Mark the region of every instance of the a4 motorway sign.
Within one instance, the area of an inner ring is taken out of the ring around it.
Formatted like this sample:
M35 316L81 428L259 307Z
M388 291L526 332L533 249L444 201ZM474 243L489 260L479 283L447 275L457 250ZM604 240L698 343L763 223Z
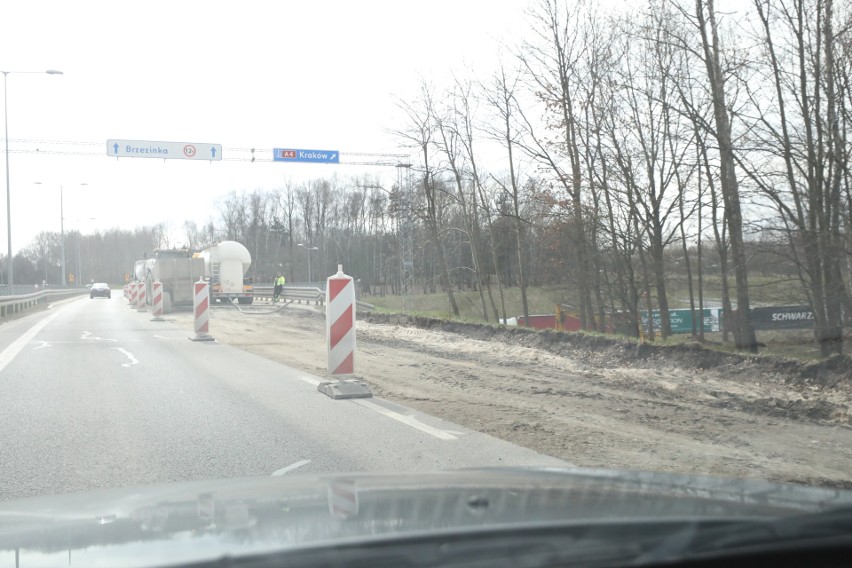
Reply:
M322 163L339 164L339 152L335 150L319 150L303 149L273 148L273 161L292 162Z

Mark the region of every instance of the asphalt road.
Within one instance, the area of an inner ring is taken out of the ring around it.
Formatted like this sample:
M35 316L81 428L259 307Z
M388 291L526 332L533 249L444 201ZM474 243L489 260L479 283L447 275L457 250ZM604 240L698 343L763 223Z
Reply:
M424 471L486 466L533 466L566 465L557 460L383 400L333 400L317 392L316 385L322 378L259 357L218 342L190 342L191 331L174 321L151 322L151 314L132 311L119 291L114 291L112 300L83 298L57 303L48 310L0 324L0 502L22 497L185 480L358 471Z

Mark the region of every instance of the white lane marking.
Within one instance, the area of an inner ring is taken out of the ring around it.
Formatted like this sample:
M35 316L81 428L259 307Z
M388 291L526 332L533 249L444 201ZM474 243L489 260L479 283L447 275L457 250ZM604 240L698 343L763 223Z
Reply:
M277 470L270 475L275 476L281 476L289 472L299 468L311 462L311 460L301 460L283 468Z
M373 402L361 399L353 399L351 402L358 404L426 433L443 440L455 440L461 432L452 432L438 429L425 424L421 422L412 416L407 416L385 408ZM310 376L301 376L299 379L314 386L318 386L322 381Z
M458 437L448 432L432 427L421 422L412 416L407 416L388 409L381 406L372 401L360 399L353 399L352 402L374 411L440 439L445 440L454 440Z
M88 341L106 341L117 342L116 339L96 337L90 337L92 333L88 331L84 331L80 339Z
M38 344L38 346L33 348L33 350L37 350L42 349L48 347L52 347L52 345L50 342L42 340L35 340L37 341L32 341L31 344Z
M62 313L62 308L58 311L37 323L9 345L0 353L0 373L5 368L24 347L32 341L36 334Z
M123 363L122 366L126 368L139 363L138 359L131 353L122 348L116 347L112 349L115 349L127 356L130 361L129 363Z

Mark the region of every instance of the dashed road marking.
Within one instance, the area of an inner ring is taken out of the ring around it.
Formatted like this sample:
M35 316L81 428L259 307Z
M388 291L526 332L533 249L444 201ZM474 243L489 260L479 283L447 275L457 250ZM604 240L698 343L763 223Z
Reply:
M116 339L107 338L103 338L95 336L91 336L91 332L87 331L83 331L83 333L80 339L88 341L106 341L117 342Z
M432 427L419 421L415 417L404 415L381 406L372 401L361 399L353 399L351 402L374 411L442 440L448 441L457 439L457 436L452 434L447 431Z
M122 348L116 347L113 348L124 354L128 358L130 362L120 364L124 367L129 367L133 365L140 364L137 358L131 353Z
M389 409L382 407L374 402L362 399L353 399L349 401L371 410L421 431L437 438L448 441L457 439L461 432L453 431L448 431L435 428L423 423L412 416L404 415ZM313 386L318 386L322 381L317 378L310 376L300 376L299 379Z
M302 460L280 469L272 473L272 476L281 476L289 472L299 468L310 463L312 460Z

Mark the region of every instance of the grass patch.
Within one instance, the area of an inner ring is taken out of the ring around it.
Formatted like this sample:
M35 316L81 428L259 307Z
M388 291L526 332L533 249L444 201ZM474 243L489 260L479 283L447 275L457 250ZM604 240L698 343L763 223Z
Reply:
M576 306L577 300L573 289L566 287L530 287L527 292L530 314L554 314L557 302ZM421 315L445 318L453 317L446 293L415 294L412 298L412 312ZM479 292L474 290L462 290L454 293L459 312L459 319L483 322ZM378 296L369 295L362 298L379 309L394 313L403 312L403 297L398 295ZM503 293L508 318L523 314L520 288L506 288ZM494 321L493 311L486 291L484 291L489 321ZM501 303L497 288L493 286L492 291L497 309L501 311Z
M807 303L798 280L773 276L750 276L750 299L753 306L786 305L798 305ZM557 286L529 287L527 293L530 314L553 314L557 303L576 307L579 303L576 287L563 285ZM438 317L453 317L446 292L415 294L412 298L413 312ZM454 292L461 318L483 322L479 293L474 290L460 290ZM667 294L671 310L689 308L689 292L685 276L672 276L667 283ZM403 298L398 295L376 296L370 295L362 298L378 308L398 313L403 311ZM704 303L716 305L721 304L721 278L717 275L704 276ZM514 287L502 290L508 318L523 314L520 288ZM492 294L498 310L502 310L499 292L496 286L492 286ZM732 302L736 302L736 286L732 277L729 281ZM485 290L485 300L490 322L494 320L490 301ZM652 298L656 308L656 298L652 287ZM697 290L694 290L696 304L698 296Z
M446 293L417 294L412 297L412 310L410 315L437 318L472 323L484 323L480 303L479 293L473 289L454 292L460 315L453 317ZM759 350L761 354L800 361L815 361L823 359L813 336L812 330L757 331L757 340L764 345ZM750 278L753 288L751 298L754 305L794 305L806 303L799 295L799 283L788 279L754 276ZM528 302L530 314L554 314L556 304L577 305L576 289L566 286L528 287ZM403 298L397 295L379 296L368 295L361 299L376 306L376 313L403 313ZM503 291L508 318L523 314L520 288L508 288ZM727 353L737 353L732 336L729 343L723 343L721 332L705 333L705 348ZM674 287L668 291L672 309L688 307L688 293L686 288L681 289ZM657 335L655 343L661 345L679 345L696 341L688 334L677 334L663 341ZM719 281L719 277L707 277L704 299L708 302L721 300L721 293L715 293L711 285ZM852 329L845 334L844 352L852 355ZM489 322L495 322L486 290L485 296ZM495 303L500 310L500 299L496 286L491 288ZM735 301L735 288L730 292ZM617 336L632 340L636 339L625 336Z

